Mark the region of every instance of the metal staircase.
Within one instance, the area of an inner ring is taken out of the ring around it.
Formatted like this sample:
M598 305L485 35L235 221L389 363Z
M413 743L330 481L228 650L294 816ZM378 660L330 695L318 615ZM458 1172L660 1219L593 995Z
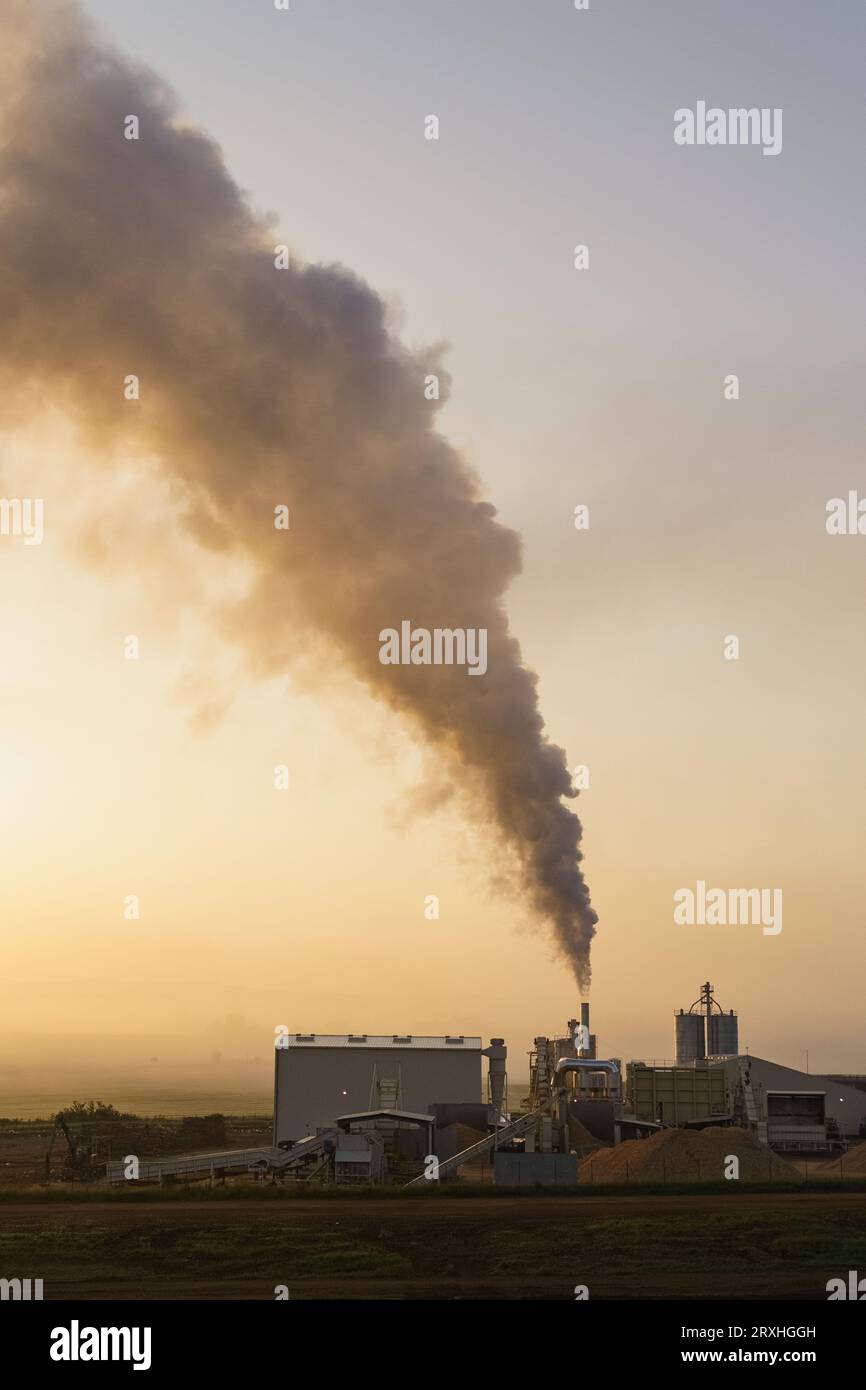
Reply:
M739 1064L740 1082L743 1095L746 1120L749 1128L761 1143L768 1144L768 1134L766 1118L762 1118L758 1097L751 1082L750 1067L748 1061L741 1059Z

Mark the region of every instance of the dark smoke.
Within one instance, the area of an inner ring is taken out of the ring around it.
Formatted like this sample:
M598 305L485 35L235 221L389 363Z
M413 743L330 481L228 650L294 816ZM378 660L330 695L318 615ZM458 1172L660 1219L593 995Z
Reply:
M123 444L158 456L186 506L190 527L201 544L250 557L257 578L237 617L237 632L262 670L287 669L298 647L326 640L375 695L412 720L427 742L450 757L458 779L519 858L530 906L550 921L582 987L589 983L589 947L597 921L580 868L581 823L560 801L574 794L563 751L546 740L535 684L509 631L502 595L520 568L519 537L501 525L464 460L434 429L434 405L423 398L424 373L442 368L413 356L390 335L381 298L343 267L294 263L287 272L274 269L275 234L253 215L211 140L179 121L177 102L158 79L119 56L67 0L0 0L0 399L7 423L49 402L74 417L93 456L105 458ZM473 679L463 667L381 666L378 633L408 618L419 627L487 628L488 674ZM123 379L133 372L142 380L141 402L123 400ZM124 119L132 113L141 119L141 140L123 139ZM274 507L291 507L291 532L274 530Z

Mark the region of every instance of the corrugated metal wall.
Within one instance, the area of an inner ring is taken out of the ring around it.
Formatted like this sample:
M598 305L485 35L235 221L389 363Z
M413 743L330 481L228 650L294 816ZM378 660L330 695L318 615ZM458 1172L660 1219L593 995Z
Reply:
M681 1012L675 1016L675 1033L676 1061L680 1064L692 1062L705 1057L704 1018L702 1014L688 1014Z
M433 1102L479 1102L482 1097L482 1057L479 1049L427 1050L417 1048L377 1050L361 1044L330 1048L276 1048L274 1143L300 1138L331 1122L340 1115L370 1109L370 1092L374 1065L378 1064L380 1076L395 1075L399 1065L401 1082L400 1109L427 1114Z
M708 1021L708 1031L707 1050L709 1055L716 1056L734 1056L739 1053L738 1032L738 1020L735 1014L712 1014Z

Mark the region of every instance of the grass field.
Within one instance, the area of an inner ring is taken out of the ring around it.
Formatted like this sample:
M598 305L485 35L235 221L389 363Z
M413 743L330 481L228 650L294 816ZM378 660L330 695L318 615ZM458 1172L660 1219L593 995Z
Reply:
M292 1298L420 1298L571 1299L576 1284L587 1284L592 1298L765 1298L826 1299L826 1281L851 1269L866 1270L866 1202L853 1192L666 1196L440 1197L436 1200L244 1201L228 1196L221 1201L4 1203L0 1220L0 1275L43 1278L46 1298L273 1299L276 1285L287 1285Z

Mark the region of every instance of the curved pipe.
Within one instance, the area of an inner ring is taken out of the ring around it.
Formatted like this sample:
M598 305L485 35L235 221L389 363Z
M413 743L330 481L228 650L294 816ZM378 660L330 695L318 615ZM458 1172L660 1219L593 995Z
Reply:
M619 1069L614 1062L606 1060L599 1060L584 1058L565 1058L559 1059L554 1070L554 1079L562 1073L569 1071L581 1070L604 1071L615 1076L619 1076Z

